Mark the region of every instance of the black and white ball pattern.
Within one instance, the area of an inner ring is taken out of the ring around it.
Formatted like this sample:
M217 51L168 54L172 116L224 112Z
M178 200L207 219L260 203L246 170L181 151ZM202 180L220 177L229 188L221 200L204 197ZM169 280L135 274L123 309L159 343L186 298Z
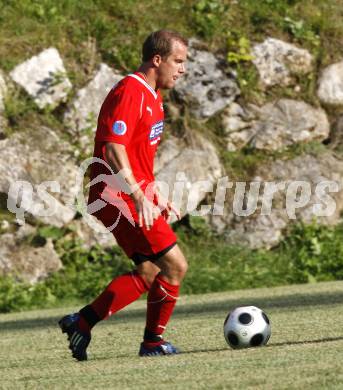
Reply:
M261 346L267 343L271 335L271 326L270 321L266 313L265 313L260 309L254 306L247 306L243 307L239 307L230 312L227 316L224 323L224 337L227 342L232 348L236 349Z

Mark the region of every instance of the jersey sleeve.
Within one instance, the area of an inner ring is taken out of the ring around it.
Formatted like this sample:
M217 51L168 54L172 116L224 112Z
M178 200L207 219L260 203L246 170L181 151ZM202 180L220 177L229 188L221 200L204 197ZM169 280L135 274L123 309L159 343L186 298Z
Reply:
M95 140L100 141L113 142L125 145L129 144L140 118L140 103L138 97L137 91L126 85L115 88L107 97L104 102L99 115L98 124Z

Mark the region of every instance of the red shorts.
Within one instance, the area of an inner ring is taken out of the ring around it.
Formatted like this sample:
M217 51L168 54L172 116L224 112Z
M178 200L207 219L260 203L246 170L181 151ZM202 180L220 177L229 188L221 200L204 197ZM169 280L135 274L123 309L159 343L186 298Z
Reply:
M133 202L127 201L127 204L133 218L134 225L120 212L118 208L110 204L107 205L93 215L98 219L111 231L120 247L125 251L126 255L130 258L137 264L139 264L146 260L155 261L166 253L176 244L177 237L162 215L155 220L149 231L144 224L143 228L138 226L138 216Z

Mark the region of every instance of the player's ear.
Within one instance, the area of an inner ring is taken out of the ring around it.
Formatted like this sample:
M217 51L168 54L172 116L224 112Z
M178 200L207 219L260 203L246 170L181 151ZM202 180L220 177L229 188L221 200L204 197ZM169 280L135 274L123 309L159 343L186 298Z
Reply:
M157 54L152 58L152 62L154 66L158 68L160 65L162 61L162 59L161 55Z

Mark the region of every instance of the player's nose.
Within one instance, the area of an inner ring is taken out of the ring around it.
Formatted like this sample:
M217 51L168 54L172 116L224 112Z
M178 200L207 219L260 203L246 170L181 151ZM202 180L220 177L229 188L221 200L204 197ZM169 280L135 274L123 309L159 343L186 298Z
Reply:
M186 72L186 68L184 63L181 63L179 69L179 73L182 74Z

